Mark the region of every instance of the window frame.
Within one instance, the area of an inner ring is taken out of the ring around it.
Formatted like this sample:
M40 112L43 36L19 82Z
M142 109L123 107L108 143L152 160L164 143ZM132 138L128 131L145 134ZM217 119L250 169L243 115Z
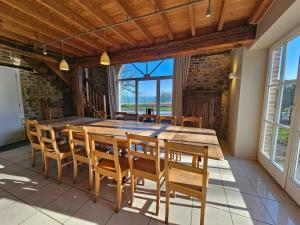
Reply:
M172 80L172 83L174 80L174 59L173 64L173 75L169 75L165 76L164 75L160 76L151 77L145 77L127 78L118 78L118 84L123 81L135 81L135 113L139 114L139 110L138 106L139 104L138 100L138 96L139 84L138 86L139 81L147 81L156 80L156 106L157 112L156 110L156 115L160 115L160 105L161 107L160 98L160 88L161 80ZM119 111L121 111L121 100L120 95L119 93L119 107ZM173 86L172 88L172 97L173 95ZM120 89L119 91L119 92L120 93ZM171 114L172 116L172 111ZM120 88L120 84L119 87Z

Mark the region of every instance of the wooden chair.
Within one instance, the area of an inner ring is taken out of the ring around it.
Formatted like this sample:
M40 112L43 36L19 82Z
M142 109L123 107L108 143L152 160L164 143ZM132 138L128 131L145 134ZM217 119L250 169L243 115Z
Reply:
M101 118L106 119L107 117L106 112L104 111L96 111L95 114L96 119L97 118Z
M146 120L149 120L152 124L152 122L157 123L158 121L158 116L156 115L143 114L142 118L142 122L149 122Z
M38 122L35 120L25 120L26 132L29 140L31 144L32 154L32 167L34 167L35 166L36 152L41 151L42 155L42 162L44 162L43 149L42 145L40 142L37 129Z
M129 121L133 121L138 122L138 114L134 113L126 113L125 118L125 120Z
M72 157L72 153L70 147L68 143L64 143L64 141L57 142L57 141L54 130L51 126L41 125L37 125L38 134L43 148L44 154L45 176L47 179L48 175L48 158L56 160L57 161L58 179L57 177L58 183L59 184L60 184L62 179L62 169L63 167L72 163L72 160L63 163L63 159L64 160Z
M201 199L201 204L200 225L204 225L204 221L206 202L206 196L208 183L209 179L208 168L208 147L194 146L183 144L165 141L165 161L166 193L166 207L165 222L168 223L169 208L170 200L170 191L179 192L192 197ZM172 161L167 160L169 151L188 154L198 156L204 157L203 168L198 168L190 166L180 163Z
M137 181L136 177L140 177L144 179L152 180L152 181L156 182L156 211L157 215L159 211L160 199L160 191L161 181L164 175L164 160L160 159L160 154L159 141L158 137L150 137L132 134L127 134L128 144L128 155L130 168L131 180L131 204L133 203L134 197L134 193L136 186L136 181ZM153 144L154 146L154 154L147 154L146 152L134 151L132 148L132 144L136 142L140 142L147 143L146 145Z
M182 116L182 126L188 126L190 127L194 125L196 127L201 128L202 124L202 117L186 117Z
M128 113L124 112L114 112L113 115L114 113L114 118L118 120L125 120L126 114Z
M201 128L202 124L202 117L186 117L182 116L182 126L190 127L194 127L193 126ZM197 157L193 156L193 165L196 165L197 164L199 168L199 162L201 161L201 157ZM181 161L181 153L179 157L180 159Z
M162 123L166 122L172 125L176 126L176 116L159 116L158 119L158 123Z
M122 192L123 187L122 180L125 176L126 177L129 171L129 165L127 157L120 157L118 149L117 141L115 137L106 136L97 134L90 134L89 137L90 141L91 149L93 164L95 171L95 203L99 197L100 187L100 180L104 177L111 177L117 181L117 194L116 211L118 212L121 206ZM102 145L106 145L112 147L112 154L96 149L96 143L100 143Z
M93 189L92 188L93 182L93 168L92 159L90 151L89 140L86 128L82 126L79 126L67 125L69 141L69 143L73 158L73 182L75 183L77 179L78 171L78 166L83 163L84 163L88 164L89 170L89 190Z

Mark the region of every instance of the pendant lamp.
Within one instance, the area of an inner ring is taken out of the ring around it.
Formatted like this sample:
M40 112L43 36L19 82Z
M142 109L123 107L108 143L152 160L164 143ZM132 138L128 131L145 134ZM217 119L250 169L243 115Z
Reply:
M62 57L63 57L60 63L59 68L61 70L65 71L69 71L69 66L67 62L64 57L63 42L62 40Z

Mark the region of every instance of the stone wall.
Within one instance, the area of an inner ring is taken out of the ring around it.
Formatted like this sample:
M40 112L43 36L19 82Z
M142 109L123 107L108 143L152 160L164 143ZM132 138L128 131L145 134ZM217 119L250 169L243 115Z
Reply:
M63 89L58 86L53 84L45 77L39 73L35 72L27 62L20 56L9 51L3 50L0 49L0 65L10 67L19 68L20 79L23 105L25 118L32 118L40 120L42 119L41 105L40 101L43 100L50 101L55 104L64 105Z
M201 54L192 56L190 64L189 73L185 90L190 90L213 91L222 91L222 103L221 107L222 125L221 132L223 137L226 137L227 123L228 100L228 96L229 82L228 76L231 71L232 59L232 54L227 51L214 54Z

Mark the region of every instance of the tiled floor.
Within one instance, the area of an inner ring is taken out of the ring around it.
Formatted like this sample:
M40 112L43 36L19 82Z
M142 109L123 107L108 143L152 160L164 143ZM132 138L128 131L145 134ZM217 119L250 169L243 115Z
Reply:
M56 181L56 162L51 162L50 178L44 179L41 169L41 160L38 160L37 167L31 168L31 148L28 146L0 153L0 224L26 224L30 225L39 224L73 224L84 225L88 224L113 225L147 225L163 225L165 205L164 191L162 194L160 211L159 215L155 215L155 197L154 186L153 182L148 182L143 186L139 184L133 206L128 204L130 192L128 186L123 192L123 209L118 213L114 213L113 209L115 201L115 183L110 180L103 180L102 185L102 195L96 204L92 200L92 194L87 191L88 184L87 169L82 167L76 186L72 182L72 167L65 167L63 173L63 184L57 185ZM300 209L258 163L254 161L240 160L226 154L226 160L222 161L209 160L210 182L208 190L205 224L210 225L255 225L272 224L283 225L300 224ZM170 224L199 224L200 208L200 202L196 199L191 199L178 193L176 198L171 198L170 215ZM184 156L183 160L191 160Z

